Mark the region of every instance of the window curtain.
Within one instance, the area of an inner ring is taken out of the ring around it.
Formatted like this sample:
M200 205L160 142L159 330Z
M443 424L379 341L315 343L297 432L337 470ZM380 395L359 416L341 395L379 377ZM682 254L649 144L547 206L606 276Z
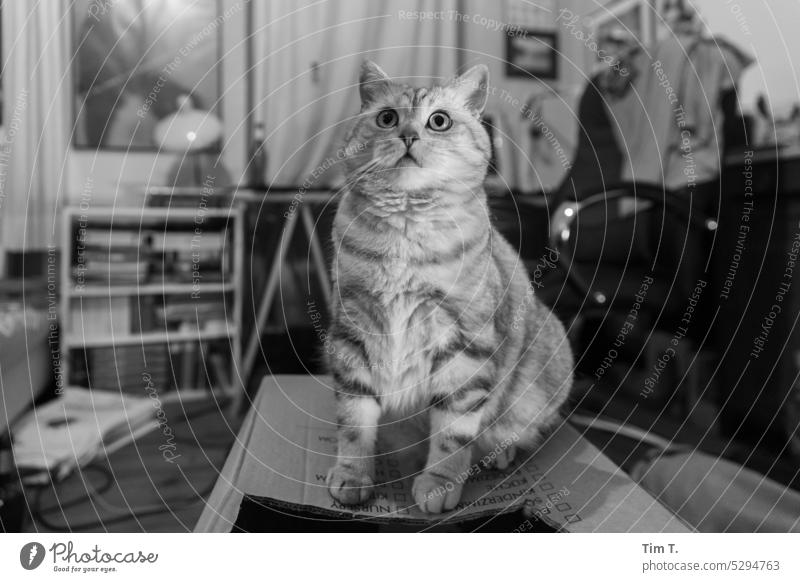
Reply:
M267 184L309 188L329 185L341 178L336 160L348 119L358 113L360 107L357 84L360 65L366 57L375 61L390 75L409 83L430 84L430 79L451 77L456 73L457 59L456 20L422 20L409 16L415 11L436 11L441 13L456 10L456 0L302 0L273 0L254 4L254 104L256 120L264 123L267 135L268 170Z
M0 250L7 251L41 251L56 243L58 220L57 211L64 198L69 145L70 107L69 42L70 20L65 0L39 0L19 2L4 2L2 13L2 42L3 126L0 162Z

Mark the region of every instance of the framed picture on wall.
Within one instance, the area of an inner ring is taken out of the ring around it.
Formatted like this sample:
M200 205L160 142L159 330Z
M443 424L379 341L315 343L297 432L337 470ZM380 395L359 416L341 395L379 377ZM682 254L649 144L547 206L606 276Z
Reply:
M218 117L221 110L221 67L223 18L220 0L74 0L71 9L74 44L74 144L77 148L146 151L156 151L159 145L155 129L159 122L183 112L191 111Z
M540 79L556 79L558 74L558 38L556 32L527 29L514 29L506 35L506 75L513 77L532 77Z

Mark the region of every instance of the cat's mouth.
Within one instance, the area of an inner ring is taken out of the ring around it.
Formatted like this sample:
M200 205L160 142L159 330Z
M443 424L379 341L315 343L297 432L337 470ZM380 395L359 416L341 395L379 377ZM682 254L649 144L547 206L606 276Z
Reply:
M396 163L396 167L407 167L412 166L421 167L421 164L417 160L411 153L407 151Z

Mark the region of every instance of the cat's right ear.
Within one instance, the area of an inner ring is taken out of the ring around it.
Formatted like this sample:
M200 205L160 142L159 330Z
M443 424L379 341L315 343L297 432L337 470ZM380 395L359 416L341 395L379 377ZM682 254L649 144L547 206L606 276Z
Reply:
M369 60L365 60L362 64L360 73L359 86L362 108L375 101L379 96L388 92L389 87L391 80L387 74L376 64Z
M484 109L488 100L489 82L489 68L482 64L474 66L460 76L456 78L452 81L452 85L462 94L465 106L477 116L480 116Z

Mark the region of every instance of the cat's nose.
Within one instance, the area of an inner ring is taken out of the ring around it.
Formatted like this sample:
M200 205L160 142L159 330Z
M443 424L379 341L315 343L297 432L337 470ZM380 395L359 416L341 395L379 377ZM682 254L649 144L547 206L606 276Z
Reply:
M419 139L419 134L414 130L409 129L404 131L400 134L400 138L405 144L407 149L410 149L414 142Z

